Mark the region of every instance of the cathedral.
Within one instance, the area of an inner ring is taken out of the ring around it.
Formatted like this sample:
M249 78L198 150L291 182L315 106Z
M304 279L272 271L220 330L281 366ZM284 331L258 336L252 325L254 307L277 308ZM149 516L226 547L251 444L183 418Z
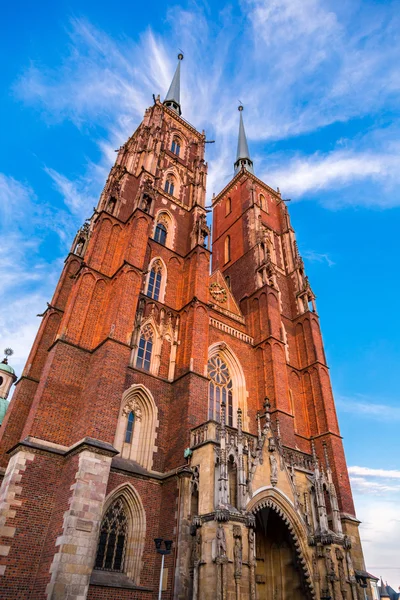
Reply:
M258 178L250 155L240 105L238 146L232 179L212 200L212 233L207 222L205 136L183 118L180 97L181 54L177 68L165 100L155 97L136 131L120 149L95 210L76 235L53 296L46 309L30 354L0 428L0 599L42 600L363 600L371 596L322 339L315 298L300 255L286 204L280 193ZM0 391L3 403L16 377L6 358L0 365Z

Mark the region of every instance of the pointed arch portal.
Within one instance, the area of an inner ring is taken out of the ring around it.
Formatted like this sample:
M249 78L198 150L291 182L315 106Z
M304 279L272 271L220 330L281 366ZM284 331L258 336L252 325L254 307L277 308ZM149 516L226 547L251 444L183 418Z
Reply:
M315 600L315 593L309 571L293 526L289 518L277 504L271 499L264 499L255 506L252 511L256 518L256 568L257 596L258 600Z

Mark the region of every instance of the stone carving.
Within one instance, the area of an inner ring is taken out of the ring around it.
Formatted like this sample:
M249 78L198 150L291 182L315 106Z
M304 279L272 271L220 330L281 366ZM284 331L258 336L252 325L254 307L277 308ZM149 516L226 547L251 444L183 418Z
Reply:
M320 581L320 575L318 565L318 559L316 554L313 554L312 562L313 570L313 577L314 581Z
M193 554L193 558L194 564L198 563L202 560L201 559L202 541L201 530L200 528L197 528L194 540Z
M226 556L226 542L225 531L222 525L219 525L217 529L216 535L217 555L218 557Z
M210 295L218 302L222 304L226 302L227 300L227 293L225 289L218 283L217 282L213 282L210 286L209 291L210 291Z
M250 569L250 600L256 600L256 592L255 569L256 565L255 550L255 534L253 529L249 529L248 540L249 552L249 556L248 560Z
M325 552L325 559L326 573L328 580L332 581L333 582L337 580L336 574L335 571L335 567L331 554L331 549L326 547Z
M234 573L235 579L241 578L242 572L242 541L241 530L240 526L233 526L234 546Z
M276 458L274 454L275 453L271 453L269 457L270 463L270 477L271 485L274 486L277 484L278 480L278 466Z
M126 403L123 409L122 413L124 416L128 416L131 412L133 412L136 420L140 421L142 417L142 412L140 407L135 397L132 398Z

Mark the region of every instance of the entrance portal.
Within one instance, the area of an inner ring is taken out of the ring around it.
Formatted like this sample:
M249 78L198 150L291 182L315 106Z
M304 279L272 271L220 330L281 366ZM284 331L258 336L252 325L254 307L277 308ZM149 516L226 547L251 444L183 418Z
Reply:
M310 596L304 583L302 570L297 558L290 533L286 525L279 515L271 508L265 507L256 513L256 558L257 562L256 573L258 600L309 600Z

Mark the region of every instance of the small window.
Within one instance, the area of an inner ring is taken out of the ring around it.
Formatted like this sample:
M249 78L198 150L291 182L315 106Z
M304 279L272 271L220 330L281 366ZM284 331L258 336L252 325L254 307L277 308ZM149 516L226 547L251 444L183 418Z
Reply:
M148 326L142 331L139 343L137 358L136 363L136 367L149 371L150 371L151 359L152 352L153 346L153 332L150 326Z
M231 289L231 279L229 275L228 274L225 278L228 288Z
M154 262L150 272L148 282L146 295L153 299L157 301L159 299L161 287L162 277L162 263L158 260Z
M128 416L127 425L125 436L125 443L131 444L132 440L133 431L135 416L133 412L134 411L131 411Z
M177 156L181 155L180 154L180 150L181 146L180 147L180 142L179 138L175 137L174 136L171 147L171 151Z
M154 240L164 246L166 245L167 234L167 230L166 226L162 223L157 223L155 230Z
M229 234L228 236L226 236L224 244L224 260L225 264L229 262L231 258L230 238Z
M174 195L174 181L172 177L170 177L166 179L164 188L165 192L171 195Z
M267 201L264 195L262 194L259 195L260 206L262 210L268 213L268 206Z
M229 196L226 200L225 209L225 214L226 216L230 214L231 212L231 199Z

